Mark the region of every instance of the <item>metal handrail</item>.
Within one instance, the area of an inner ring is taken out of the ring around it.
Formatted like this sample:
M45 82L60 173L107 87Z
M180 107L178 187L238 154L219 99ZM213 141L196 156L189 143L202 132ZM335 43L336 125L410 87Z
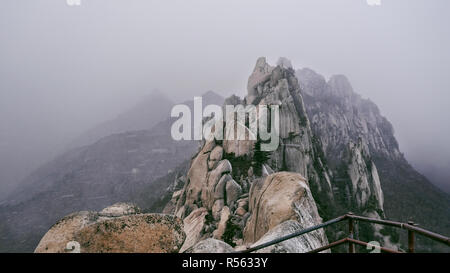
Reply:
M239 251L236 253L248 253L273 245L290 239L328 226L345 220L349 220L349 237L333 242L328 245L318 248L307 253L315 253L320 252L345 243L349 243L349 252L354 254L354 244L365 246L369 245L369 243L357 240L353 238L353 233L354 229L353 224L354 220L395 227L407 230L408 232L408 252L414 252L415 237L414 234L417 233L422 235L450 246L450 238L418 227L412 222L404 223L360 216L355 215L350 212L350 213L343 215L318 225L313 226L270 241L254 247L249 248L245 250ZM380 251L391 253L401 253L399 251L383 247L379 247Z
M368 246L372 244L358 240L350 238L345 238L334 242L330 244L308 252L306 253L317 253L328 249L345 243L352 243L364 246ZM403 253L398 251L383 247L377 246L376 246L381 252L392 253Z
M422 235L437 241L439 241L450 246L450 238L437 233L432 232L418 227L414 225L415 224L411 222L407 223L404 223L386 220L377 219L360 216L353 215L351 214L347 214L347 217L349 217L356 220L368 222L378 224L397 227L403 229L415 232Z

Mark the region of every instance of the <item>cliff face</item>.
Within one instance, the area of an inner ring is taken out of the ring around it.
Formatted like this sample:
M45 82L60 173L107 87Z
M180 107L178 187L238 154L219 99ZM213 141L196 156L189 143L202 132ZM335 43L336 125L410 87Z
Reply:
M302 93L305 100L306 109L311 122L314 133L320 138L324 151L330 159L337 161L345 149L345 147L349 142L358 143L360 140L367 153L376 154L394 160L402 160L403 157L399 150L398 144L394 136L394 131L392 125L381 115L377 106L369 100L361 98L361 96L355 93L347 78L342 75L332 76L328 82L320 75L309 69L305 68L297 71L296 74L300 82Z
M375 105L362 99L354 93L345 77L334 75L327 84L320 76L311 73L295 74L293 69L285 61L276 67L270 67L263 59L259 59L254 72L250 77L249 82L257 82L249 86L249 97L260 104L280 104L280 147L270 155L270 159L266 163L275 171L285 170L299 173L308 179L322 216L328 217L351 210L359 214L384 216L383 195L376 165L372 159L371 153L385 154L391 158L396 159L400 157L397 144L392 134L392 127L380 114ZM261 76L260 71L270 74Z
M428 229L443 233L448 232L450 208L450 200L449 195L436 188L407 162L400 150L394 135L393 127L387 119L381 115L377 106L368 99L364 99L355 93L347 78L341 75L333 76L327 82L324 77L309 69L305 68L296 71L296 75L299 80L301 89L312 130L322 146L324 155L331 173L331 178L334 190L334 195L339 197L343 205L342 210L347 209L364 214L370 214L374 211L380 216L384 215L388 218L406 222L411 220ZM439 245L422 238L418 238L419 242L418 246L420 251L439 250ZM391 230L391 237L398 237ZM399 242L405 242L406 238L402 238ZM400 237L404 237L404 233L400 233ZM359 190L354 188L359 184ZM346 198L350 195L355 198Z

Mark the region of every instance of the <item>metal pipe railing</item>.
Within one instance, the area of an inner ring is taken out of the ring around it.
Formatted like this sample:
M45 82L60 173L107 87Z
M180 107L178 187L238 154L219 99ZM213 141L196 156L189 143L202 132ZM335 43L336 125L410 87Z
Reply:
M400 228L408 231L408 252L413 253L415 250L415 233L417 233L450 246L450 238L418 227L412 222L408 222L408 224L394 221L377 219L354 215L351 211L350 213L343 215L318 225L304 229L282 237L270 241L254 247L252 247L242 251L238 251L237 253L248 253L273 245L290 239L310 232L342 221L348 219L349 237L330 243L329 245L318 248L307 253L316 253L346 243L350 244L348 249L349 253L355 253L354 244L365 246L369 245L369 243L357 240L353 238L354 230L354 221L360 221ZM402 253L388 248L380 247L380 251L391 253Z
M432 239L443 243L447 245L448 246L450 246L450 238L421 228L417 227L414 223L410 222L408 224L394 221L384 220L353 215L354 214L347 214L347 217L349 217L355 220L357 220L371 223L384 225L397 227L403 229L417 233Z
M318 253L325 250L329 249L333 247L338 246L345 243L348 243L348 238L344 238L344 239L339 240L322 247L318 248L308 252L306 253Z
M356 244L367 247L367 246L372 244L365 242L358 240L350 238L346 238L348 243ZM395 250L379 246L376 247L380 249L380 251L388 253L402 253L402 252Z

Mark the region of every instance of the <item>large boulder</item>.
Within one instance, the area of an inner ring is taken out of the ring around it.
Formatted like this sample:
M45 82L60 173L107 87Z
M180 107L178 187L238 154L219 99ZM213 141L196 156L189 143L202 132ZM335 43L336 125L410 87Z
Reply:
M183 225L180 219L172 215L156 214L139 214L120 217L104 220L88 226L78 231L73 240L80 243L81 251L88 253L100 253L104 252L115 253L177 253L182 245L186 237L182 227Z
M183 218L190 214L194 210L198 207L199 197L206 182L208 171L208 159L212 150L215 146L214 141L210 141L205 143L205 144L199 152L192 161L191 166L188 172L187 176L187 180L185 186L184 186L182 195L179 199L176 208L176 215Z
M188 216L191 212L200 207L203 207L209 210L213 208L215 201L224 198L225 184L227 180L232 178L228 174L232 172L232 167L230 162L226 159L217 161L220 157L220 146L216 146L212 141L206 143L201 150L193 160L187 176L187 183L183 189L182 194L178 199L175 214L183 219ZM209 171L208 166L211 152L212 153L212 157L214 169Z
M221 239L223 235L225 232L227 223L230 217L231 211L230 213L230 209L226 206L222 209L221 213L220 220L218 224L218 227L213 233L214 238L219 239Z
M221 146L217 146L211 151L209 159L208 164L209 169L211 169L215 168L216 164L222 159L223 153L223 149Z
M179 251L186 237L181 219L172 215L158 214L139 214L139 209L133 205L121 203L112 206L105 209L100 212L80 212L69 215L62 219L51 228L44 236L35 250L36 253L59 253L70 252L72 246L76 252L89 253L132 253L136 252L145 253L171 253Z
M249 197L249 211L251 215L244 229L244 239L245 243L253 243L257 241L268 232L280 224L287 221L292 220L296 221L301 229L313 226L323 222L318 213L316 205L306 180L300 174L287 172L279 172L268 176L264 179L256 180L252 185ZM327 239L323 230L319 230L317 235L318 239L317 245L327 244Z
M225 159L220 161L215 169L208 173L207 179L203 186L201 194L201 202L206 209L211 209L214 204L215 200L223 198L222 196L217 196L216 191L216 187L219 192L221 191L217 187L222 178L225 176L225 180L229 178L227 174L231 173L232 169L232 165L229 161Z
M195 244L202 239L203 231L205 227L206 218L209 212L204 208L199 208L190 213L190 215L184 219L183 224L184 222L184 230L186 234L186 239L183 245L179 251L182 252L191 247Z

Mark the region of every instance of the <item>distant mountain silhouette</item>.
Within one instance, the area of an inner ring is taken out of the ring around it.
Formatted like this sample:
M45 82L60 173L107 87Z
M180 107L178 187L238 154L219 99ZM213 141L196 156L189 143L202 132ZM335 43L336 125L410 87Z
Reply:
M112 119L95 126L78 137L70 144L70 148L91 144L102 138L113 134L126 132L129 131L150 129L160 121L166 119L170 114L170 109L175 103L163 94L158 92L154 92L148 96L133 107Z

